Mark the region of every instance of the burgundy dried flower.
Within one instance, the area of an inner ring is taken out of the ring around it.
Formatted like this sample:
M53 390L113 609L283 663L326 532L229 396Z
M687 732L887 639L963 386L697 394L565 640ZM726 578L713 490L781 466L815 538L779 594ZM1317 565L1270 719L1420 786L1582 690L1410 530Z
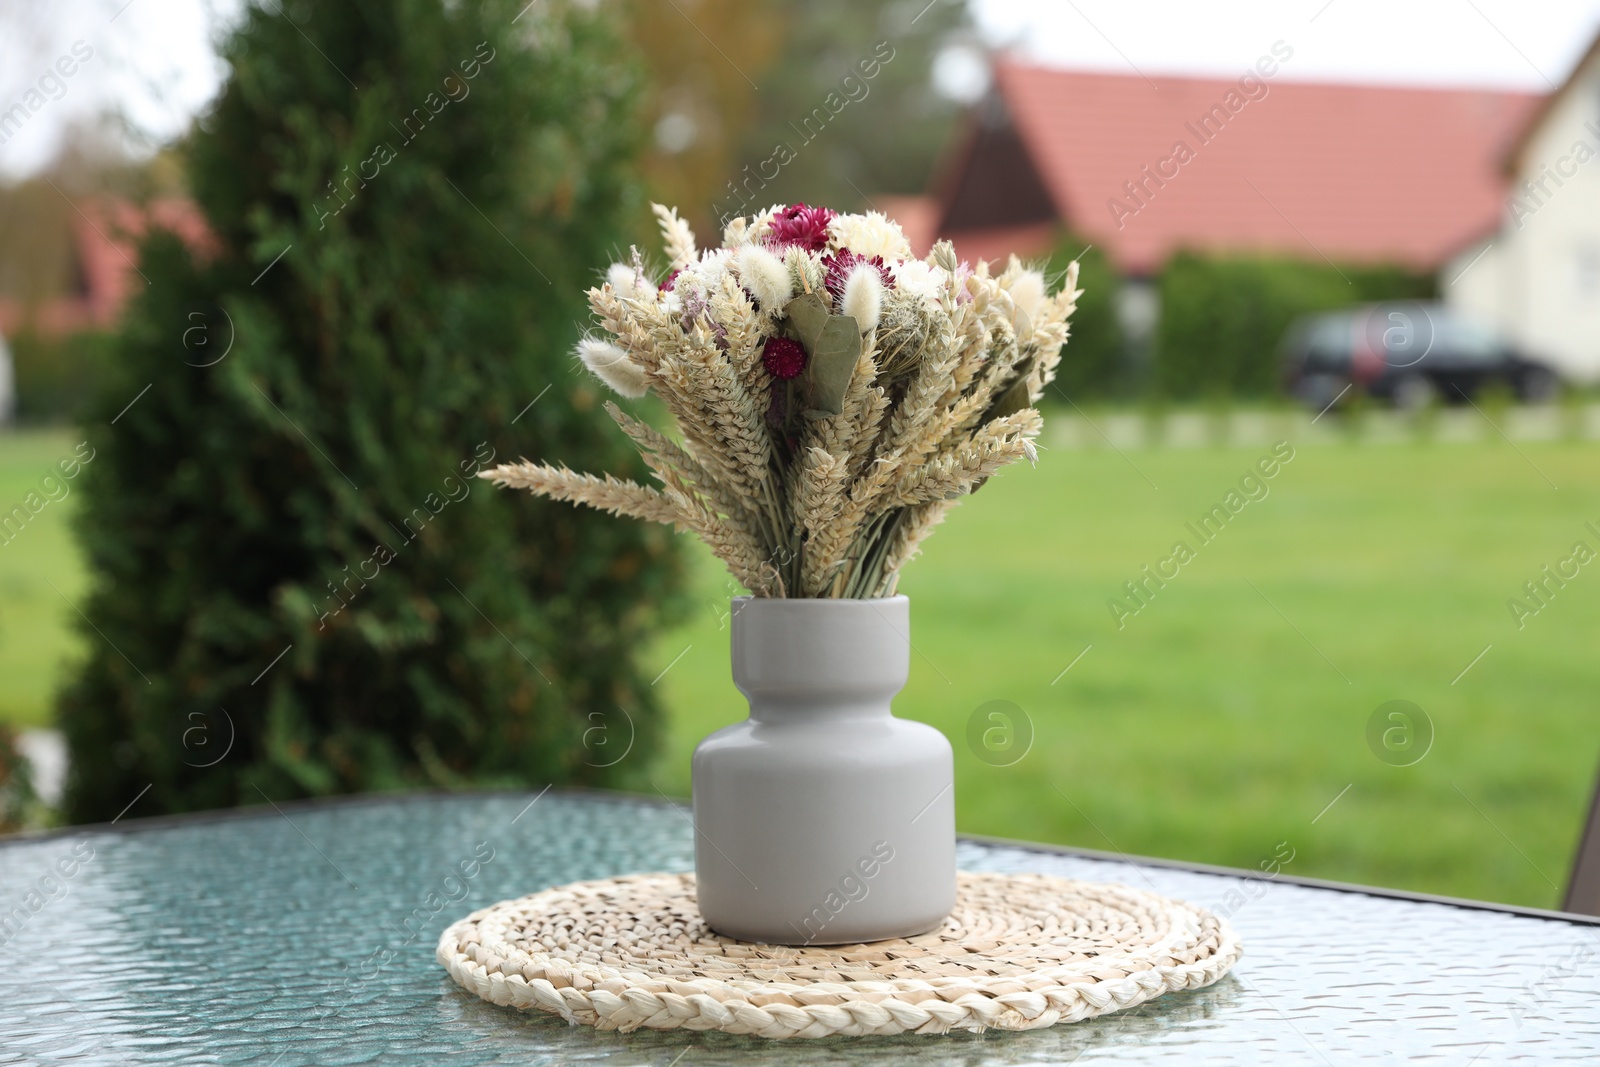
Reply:
M850 274L859 266L865 264L876 267L885 289L893 289L893 282L890 273L881 256L865 257L846 248L837 253L824 257L822 262L825 272L825 286L836 302L841 298Z
M764 346L762 356L763 364L772 376L783 381L791 380L799 376L806 367L807 355L801 343L786 337L776 336L767 340Z
M796 246L809 251L821 251L826 247L829 237L828 228L835 214L826 207L813 207L802 203L789 206L776 213L771 220L767 241L776 248Z
M681 268L672 270L667 276L660 286L660 290L666 292L672 291L676 280L682 271Z

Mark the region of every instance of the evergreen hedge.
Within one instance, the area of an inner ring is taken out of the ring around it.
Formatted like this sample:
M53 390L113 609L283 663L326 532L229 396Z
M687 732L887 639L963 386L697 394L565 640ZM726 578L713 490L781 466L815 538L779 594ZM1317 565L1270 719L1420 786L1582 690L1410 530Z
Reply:
M1153 385L1158 395L1171 398L1222 397L1262 397L1274 394L1280 386L1279 345L1287 328L1299 315L1380 300L1429 299L1436 291L1432 276L1414 274L1397 267L1333 265L1328 263L1268 257L1206 256L1182 251L1169 259L1159 279L1160 315L1155 347Z
M114 335L94 330L74 333L59 337L49 337L33 332L21 332L9 340L13 358L16 395L15 417L22 423L55 423L82 416L89 399L114 355L116 339Z
M1116 309L1117 293L1121 284L1118 273L1100 250L1087 241L1068 234L1058 241L1043 269L1052 281L1063 274L1074 257L1080 262L1078 286L1084 292L1070 321L1070 340L1063 352L1053 389L1046 392L1046 399L1060 401L1063 393L1075 403L1085 399L1098 399L1126 393L1132 388L1124 336Z
M575 372L569 349L587 315L581 291L627 243L623 226L642 209L629 167L636 148L635 76L602 16L582 4L428 0L249 5L223 51L232 75L187 148L193 189L215 238L197 251L162 233L143 243L141 269L149 281L128 315L115 362L87 417L97 460L85 473L78 526L94 582L83 608L89 657L58 702L71 753L66 814L75 821L111 818L152 782L138 815L363 790L474 783L616 782L637 774L659 731L658 710L638 655L649 633L682 605L683 569L669 530L495 491L470 475L484 464L525 454L642 476L633 450L600 411L597 388Z

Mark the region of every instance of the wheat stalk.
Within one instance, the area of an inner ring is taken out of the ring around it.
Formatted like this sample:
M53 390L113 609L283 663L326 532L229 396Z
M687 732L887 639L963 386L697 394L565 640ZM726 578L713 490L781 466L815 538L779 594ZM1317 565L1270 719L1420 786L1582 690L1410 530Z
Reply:
M600 478L566 469L524 460L516 464L501 465L478 474L502 487L520 488L557 500L578 503L619 515L688 528L687 517L682 500L675 501L662 492L624 479L618 479L608 474Z
M687 223L679 217L674 209L653 202L652 211L659 221L664 247L669 260L669 270L684 270L696 260L695 236Z

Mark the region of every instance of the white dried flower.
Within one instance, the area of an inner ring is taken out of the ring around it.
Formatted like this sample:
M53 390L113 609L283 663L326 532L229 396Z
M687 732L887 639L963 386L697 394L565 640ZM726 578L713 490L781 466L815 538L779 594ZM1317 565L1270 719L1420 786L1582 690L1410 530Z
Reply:
M732 261L732 253L725 249L714 249L704 253L699 260L691 265L686 272L699 281L701 288L707 292L713 291L720 286L721 277L728 269Z
M649 383L644 369L632 360L625 351L615 344L595 339L584 339L578 343L576 353L585 366L597 377L622 396L630 398L642 397L648 391Z
M830 223L829 230L835 244L867 257L880 256L887 262L913 258L912 250L900 226L879 212L870 212L864 215L847 214L836 216Z
M754 297L759 308L765 312L775 312L783 308L794 294L789 270L779 258L762 246L748 243L738 250L738 267L741 281Z
M860 330L865 333L876 328L880 320L883 295L883 287L877 266L870 264L860 264L854 268L846 280L841 305L843 314L855 319Z
M890 267L897 289L926 300L935 300L946 283L948 275L942 268L931 265L921 260L910 259Z
M770 231L773 217L784 209L786 205L779 203L771 206L763 211L751 216L748 231L749 240L760 240L766 237Z

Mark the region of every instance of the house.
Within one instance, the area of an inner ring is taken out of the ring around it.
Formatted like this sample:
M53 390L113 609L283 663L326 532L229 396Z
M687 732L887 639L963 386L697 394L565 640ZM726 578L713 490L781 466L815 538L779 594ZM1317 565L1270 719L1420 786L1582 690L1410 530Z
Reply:
M1128 280L1119 302L1126 327L1137 337L1149 333L1159 312L1150 280L1174 252L1262 253L1344 265L1389 263L1446 275L1462 252L1501 225L1508 183L1503 162L1547 103L1537 94L1493 90L1398 87L1292 81L1293 47L1277 41L1235 79L1152 76L1054 69L1003 58L996 64L993 91L977 107L924 204L896 206L918 221L913 243L948 237L965 258L993 259L1012 251L1033 256L1051 249L1064 230L1101 249ZM1592 88L1571 93L1573 110L1600 101ZM1595 199L1573 196L1572 210L1587 204L1600 227ZM1600 183L1600 162L1587 179ZM1564 114L1546 120L1572 126Z
M0 336L11 337L26 330L53 337L84 330L113 328L132 293L146 284L136 265L138 240L151 227L171 229L192 248L204 251L211 243L203 216L194 202L179 198L161 198L142 205L115 198L95 197L72 203L66 236L71 245L72 283L68 290L38 303L29 303L12 296L0 295Z
M173 231L195 251L204 255L214 246L203 216L194 202L179 198L160 198L141 205L109 196L60 201L59 222L46 219L40 229L53 252L65 253L46 266L41 264L26 243L12 247L13 265L45 279L44 294L26 297L13 293L0 293L0 427L9 423L18 406L19 374L7 341L23 333L53 340L85 331L114 329L129 299L147 283L137 265L137 242L152 226ZM64 263L66 284L60 291L52 292L56 266ZM19 388L26 393L34 384L24 376Z
M1564 84L1541 102L1501 160L1506 185L1499 214L1443 269L1440 288L1449 302L1490 322L1527 353L1542 358L1575 380L1600 380L1600 42L1598 38Z

